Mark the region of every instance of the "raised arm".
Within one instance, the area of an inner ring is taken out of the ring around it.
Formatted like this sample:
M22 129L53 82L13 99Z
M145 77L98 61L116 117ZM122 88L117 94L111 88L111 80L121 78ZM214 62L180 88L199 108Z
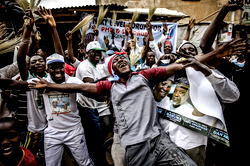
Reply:
M142 56L141 56L144 62L146 57L146 56L149 50L149 42L154 41L153 35L152 32L152 26L150 22L147 22L146 25L147 30L148 34L148 36L146 38L146 42L143 49L142 54Z
M23 34L22 41L19 47L17 57L18 69L19 67L20 75L22 80L27 80L28 76L28 67L26 63L26 56L29 50L29 48L31 37L32 29L33 31L34 19L31 10L27 10L24 17L24 30Z
M50 29L52 36L54 44L55 52L59 54L64 56L64 54L60 39L56 28L56 23L53 16L51 12L51 10L47 10L43 7L44 8L40 7L38 11L40 15L47 23L50 27Z
M195 56L196 59L202 63L206 63L215 58L220 58L225 57L231 55L240 55L244 53L246 49L247 45L245 40L240 39L236 39L228 43L226 43L214 50L210 52L203 55L199 55Z
M228 3L225 4L221 9L218 14L212 22L208 27L205 32L201 40L200 47L202 49L203 53L207 53L213 50L212 45L214 41L216 36L220 30L223 26L223 21L226 16L230 11L234 11L240 9L242 9L242 0L237 0L237 3L232 4Z
M67 38L67 43L68 57L67 58L69 59L70 63L74 63L76 60L76 58L74 56L72 42L72 35L71 31L69 31L65 34L66 40Z
M129 24L125 24L125 36L123 45L122 50L125 51L127 50L128 43L129 37Z
M98 41L99 30L98 29L95 24L94 26L93 24L92 28L94 33L94 41Z
M34 83L30 83L29 86L30 88L37 89L43 89L46 91L58 91L68 93L82 93L85 95L89 95L87 96L93 95L97 95L98 93L95 83L91 83L75 84L71 83L63 84L58 84L50 83L43 79L39 78L40 79L39 81L33 80Z
M195 25L195 19L191 18L189 21L189 23L187 27L186 33L183 39L184 40L189 41L190 37L190 34L192 29Z

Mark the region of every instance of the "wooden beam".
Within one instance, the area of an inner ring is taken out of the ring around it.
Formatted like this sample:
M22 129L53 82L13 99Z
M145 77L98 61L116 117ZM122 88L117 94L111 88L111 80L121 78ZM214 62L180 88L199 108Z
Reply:
M75 24L79 23L79 21L56 21L56 24ZM42 22L38 23L40 22L36 23L39 24L48 24L44 22Z
M53 14L54 17L68 17L77 16L77 15L73 13L71 14L72 13L68 13L66 14Z

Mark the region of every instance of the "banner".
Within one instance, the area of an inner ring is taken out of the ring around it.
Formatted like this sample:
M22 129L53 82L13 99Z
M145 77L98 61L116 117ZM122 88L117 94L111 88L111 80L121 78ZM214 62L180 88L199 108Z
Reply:
M213 88L211 84L205 77L201 77L199 72L195 71L191 68L186 68L186 74L176 75L174 79L170 80L164 81L158 85L154 89L154 94L158 102L157 103L158 108L157 110L161 117L182 126L202 134L211 138L229 147L229 138L226 127L220 104Z
M112 19L108 18L107 18L102 21L98 28L99 32L98 39L100 43L104 49L106 47L104 43L104 37L108 37L109 41L109 45L110 44L112 43L111 38L111 30L114 29L115 31L115 40L114 42L117 48L120 49L122 48L122 41L124 40L125 36L125 24L129 24L129 21L122 21L116 20L114 28L112 25ZM137 39L137 41L139 46L143 46L143 38L148 35L146 28L146 22L135 22L132 26L133 32ZM177 24L175 23L163 23L167 25L168 29L167 37L166 35L167 40L171 41L171 42L173 46L173 51L174 53L176 49L177 35ZM163 39L163 24L162 22L151 22L152 26L153 26L152 30L154 39L156 43L160 42L164 42ZM96 24L96 18L94 18L90 24L89 26L89 30L87 31L86 38L85 42L87 43L93 40L93 33L92 26Z
M215 140L229 147L230 146L228 133L225 131L208 125L199 121L194 120L186 117L174 112L158 107L157 106L157 111L160 115L160 117L161 117L182 126L194 131L198 132Z
M249 25L250 23L250 0L245 0L243 1L244 5L243 6L243 10L241 16L241 24L245 25Z

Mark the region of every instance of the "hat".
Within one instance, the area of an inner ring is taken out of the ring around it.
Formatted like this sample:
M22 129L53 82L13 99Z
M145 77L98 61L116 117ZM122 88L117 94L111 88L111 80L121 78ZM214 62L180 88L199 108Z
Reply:
M164 45L171 45L172 47L172 45L171 41L167 40L165 40Z
M114 58L118 55L115 54L111 56L107 58L106 57L105 63L107 68L110 75L114 75L113 66L112 61L113 63Z
M116 56L125 56L126 58L127 52L114 52L114 54L113 55L108 57L107 59L106 57L105 63L107 67L109 74L114 76L115 75L113 69L113 60L114 60Z
M181 44L178 48L177 51L180 52L182 47L186 44L189 44L193 46L197 54L198 54L198 51L196 46L192 43L186 40L183 40Z
M86 48L86 52L88 52L90 50L96 50L101 51L105 51L105 49L103 49L100 45L98 41L93 41L89 43Z
M57 62L65 63L64 62L64 57L63 56L56 53L53 54L46 58L46 63L47 65L50 64Z
M109 55L109 56L114 54L114 51L113 50L110 50L106 51L106 54Z

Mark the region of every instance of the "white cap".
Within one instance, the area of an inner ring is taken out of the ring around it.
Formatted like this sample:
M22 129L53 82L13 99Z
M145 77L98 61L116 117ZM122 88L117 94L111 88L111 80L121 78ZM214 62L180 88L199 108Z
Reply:
M86 48L86 52L88 52L90 50L95 50L104 51L106 50L101 47L99 42L97 41L93 41L89 43Z
M46 58L46 63L47 65L50 64L57 62L65 63L64 62L64 57L62 55L55 53Z

